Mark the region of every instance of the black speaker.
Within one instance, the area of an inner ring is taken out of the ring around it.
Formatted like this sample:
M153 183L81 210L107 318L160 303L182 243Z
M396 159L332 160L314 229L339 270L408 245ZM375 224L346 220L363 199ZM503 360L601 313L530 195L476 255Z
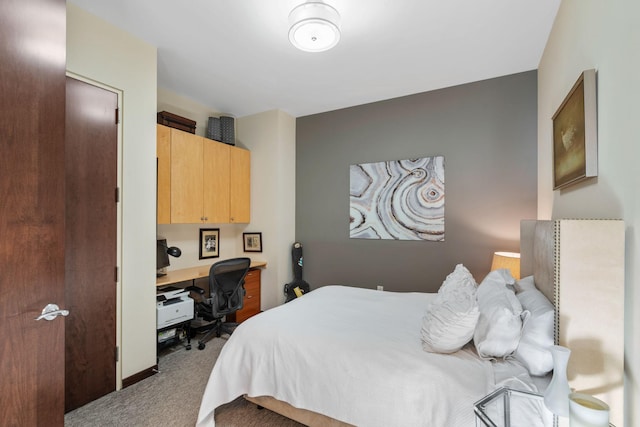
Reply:
M220 122L222 142L231 145L235 145L235 121L233 117L225 116L220 116Z
M208 120L206 132L206 138L218 141L222 141L222 137L220 119L216 117L209 117Z

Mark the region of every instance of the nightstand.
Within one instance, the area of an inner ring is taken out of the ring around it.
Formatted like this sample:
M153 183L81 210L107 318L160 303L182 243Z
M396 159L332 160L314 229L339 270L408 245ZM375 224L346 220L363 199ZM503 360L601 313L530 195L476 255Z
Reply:
M544 406L543 396L537 393L517 390L502 387L489 394L474 404L474 410L476 418L476 427L510 427L512 420L512 410L523 404L537 404ZM551 420L552 416L548 413Z
M562 418L554 417L552 413L545 408L544 403L544 399L542 394L532 392L516 390L505 387L497 389L474 404L474 410L476 422L476 427L511 427L513 420L518 420L513 424L518 426L527 425L527 420L522 418L526 417L522 412L526 408L530 409L539 404L544 414L545 420L545 426L568 426L569 422L568 418ZM615 427L611 422L609 427Z

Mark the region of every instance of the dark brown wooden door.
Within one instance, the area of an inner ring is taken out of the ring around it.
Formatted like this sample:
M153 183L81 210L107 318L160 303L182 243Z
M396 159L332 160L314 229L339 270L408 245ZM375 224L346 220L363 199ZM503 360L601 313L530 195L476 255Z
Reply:
M70 411L115 390L116 382L116 285L115 268L117 264L117 207L116 198L117 176L117 125L116 120L117 94L72 78L67 78L66 95L66 208L65 295L66 306L70 311L66 325L66 373L65 410Z
M48 303L55 303L64 309L64 152L66 7L64 0L1 0L0 5L0 352L0 424L4 426L62 426L64 422L64 317L38 321L34 320Z

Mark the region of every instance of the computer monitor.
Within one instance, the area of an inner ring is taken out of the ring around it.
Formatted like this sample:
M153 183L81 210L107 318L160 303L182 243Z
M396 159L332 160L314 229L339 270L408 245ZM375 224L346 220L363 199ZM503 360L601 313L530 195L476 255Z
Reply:
M166 275L165 268L170 265L168 252L167 251L168 248L166 239L157 239L157 275L158 277Z

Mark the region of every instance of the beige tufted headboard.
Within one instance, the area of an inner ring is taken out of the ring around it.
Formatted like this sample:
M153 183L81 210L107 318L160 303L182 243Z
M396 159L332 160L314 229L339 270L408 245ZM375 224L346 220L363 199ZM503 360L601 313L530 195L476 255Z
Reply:
M521 220L521 239L520 243L521 261L521 277L533 275L535 284L545 296L555 305L554 265L554 247L555 243L553 221Z
M575 390L596 396L611 406L611 422L618 427L624 425L624 270L625 229L623 220L562 219L545 221L521 220L521 278L533 274L536 285L556 306L555 342L572 350L568 369L569 385Z

